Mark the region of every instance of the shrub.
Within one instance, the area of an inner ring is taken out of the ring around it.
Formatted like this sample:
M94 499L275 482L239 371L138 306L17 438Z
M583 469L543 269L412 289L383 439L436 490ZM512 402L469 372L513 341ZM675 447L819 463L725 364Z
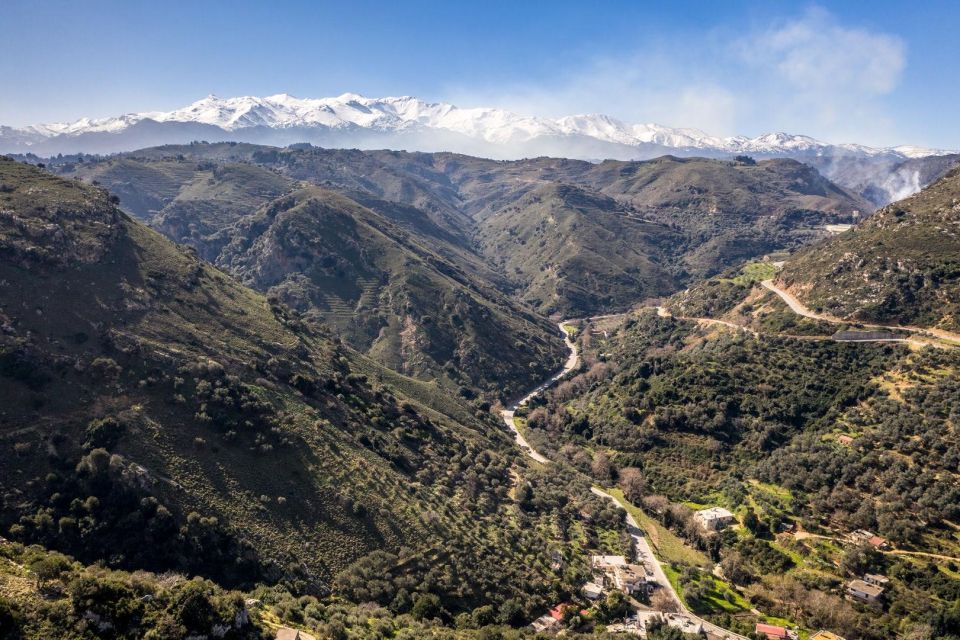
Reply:
M439 617L442 612L440 600L437 595L427 593L418 595L411 610L413 617L419 620L425 620Z

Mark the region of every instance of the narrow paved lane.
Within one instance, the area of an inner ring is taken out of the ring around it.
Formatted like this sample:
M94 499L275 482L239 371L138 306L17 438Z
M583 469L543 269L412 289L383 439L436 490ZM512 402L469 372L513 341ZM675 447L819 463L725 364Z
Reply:
M569 351L569 356L561 371L534 389L508 408L501 411L501 415L507 427L513 432L515 441L520 448L530 457L539 463L546 464L549 460L530 446L515 424L514 415L516 410L557 382L579 366L580 360L579 351L576 344L563 326L569 321L561 321L558 326L562 334L566 345Z
M811 310L793 295L775 284L773 280L764 280L760 284L780 297L794 313L809 318L835 324L849 324L851 321L824 314L819 314ZM884 325L864 322L868 326L873 326L888 330L931 336L950 342L956 346L960 346L960 334L939 329L904 325ZM919 344L945 347L947 345L909 339L855 340L850 341L867 342L913 342Z
M778 295L788 306L794 313L812 319L824 321L837 324L841 322L839 319L816 313L809 309L794 296L781 288L775 285L772 279L760 281L762 286Z
M733 640L748 640L747 638L721 628L695 615L688 610L668 579L659 560L655 556L642 529L635 519L615 497L595 485L590 491L600 497L610 500L625 512L626 530L636 543L639 557L646 561L652 566L655 580L667 591L682 613L701 624L705 631L718 638ZM547 464L551 461L532 447L518 430L514 418L515 411L564 377L579 366L580 358L578 347L563 326L573 320L561 321L558 325L570 354L562 370L527 394L517 402L501 412L501 416L509 429L513 432L516 443L527 456L541 464ZM658 311L667 313L661 306Z
M626 511L627 532L633 539L637 545L638 557L645 561L649 558L650 564L653 568L654 578L667 592L675 603L681 613L701 624L706 632L722 639L737 640L748 640L747 638L728 630L721 628L691 612L686 606L675 590L672 584L668 579L661 564L654 554L642 529L630 512L626 510L619 500L612 495L596 487L592 487L591 491L597 496L608 499L620 508Z
M718 325L750 333L755 336L759 335L757 331L749 327L740 325L727 321L718 319L703 317L677 316L673 314L666 307L660 306L656 306L657 316L674 318L680 320L692 322L707 325Z

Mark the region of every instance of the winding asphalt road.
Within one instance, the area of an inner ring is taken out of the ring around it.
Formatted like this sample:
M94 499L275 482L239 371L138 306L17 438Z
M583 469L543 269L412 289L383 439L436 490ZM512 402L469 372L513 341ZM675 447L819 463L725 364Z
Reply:
M777 286L772 279L761 281L760 284L780 297L794 313L809 318L835 324L848 324L849 321L823 314L819 314L811 310L789 292ZM960 334L947 331L941 329L899 325L883 325L866 323L886 330L899 331L921 335L926 334L955 344L955 346L960 346ZM918 344L946 347L941 343L933 343L905 338L902 339L862 340L850 340L857 341L912 342Z
M670 317L686 321L695 322L706 325L717 325L731 328L749 333L755 336L759 334L756 330L727 321L718 319L703 317L675 316L665 307L660 306L656 306L657 316L664 317Z
M668 579L659 560L655 556L641 528L632 515L627 510L626 519L627 531L636 543L639 557L646 561L648 559L656 580L667 592L675 602L680 612L701 624L706 632L716 638L732 640L748 640L747 638L717 626L693 614L685 605ZM527 456L541 464L547 464L551 461L532 447L517 428L514 419L516 410L550 387L580 365L580 355L576 344L564 328L565 324L574 320L561 321L558 325L570 354L562 370L534 389L508 408L502 411L501 415L506 425L514 435L515 442ZM835 324L845 324L847 321L811 311L790 293L776 286L772 280L764 280L761 285L779 296L795 314ZM898 330L915 334L924 334L960 344L960 335L941 330L897 325L889 326L877 325L884 329ZM721 320L705 318L690 318L678 317L678 319L721 325L755 334L754 330ZM612 495L595 486L590 489L597 496L611 501L625 511L624 505ZM925 345L932 344L943 347L947 346L909 338L899 339L884 339L879 341L908 342ZM665 307L657 307L657 314L664 317L673 315Z
M565 344L570 352L568 358L561 371L553 376L530 392L508 408L501 411L501 415L508 428L513 432L515 441L520 448L530 457L537 462L543 464L550 463L548 459L532 448L517 428L514 419L515 411L578 367L580 362L579 351L576 344L570 337L569 333L563 328L568 321L561 321L558 326L563 336Z
M742 636L721 628L697 616L689 611L668 579L661 564L654 554L641 528L635 519L615 497L595 486L590 489L595 495L610 500L619 508L625 510L626 530L636 543L639 557L649 562L657 582L674 600L680 612L701 624L706 631L716 638L734 640L749 640ZM531 447L517 428L514 419L515 411L564 377L579 366L580 358L578 347L563 326L573 320L561 321L558 325L570 354L562 370L527 394L509 408L502 411L501 415L508 428L513 432L516 443L527 456L541 464L547 464L551 461ZM662 308L658 308L659 314Z

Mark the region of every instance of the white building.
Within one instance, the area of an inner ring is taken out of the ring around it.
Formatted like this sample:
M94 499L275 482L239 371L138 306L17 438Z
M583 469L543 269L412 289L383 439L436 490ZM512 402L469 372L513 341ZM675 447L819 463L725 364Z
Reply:
M640 565L629 564L624 556L606 556L596 555L591 557L591 567L594 573L594 582L602 585L607 588L615 588L628 595L633 595L646 589L646 570Z
M603 594L603 587L595 582L586 582L581 589L581 592L583 596L590 600L597 600L601 598Z
M883 595L884 591L883 587L868 583L862 580L857 579L849 582L846 590L848 595L855 599L865 603L874 604L879 603Z
M869 584L884 588L888 587L890 582L888 578L882 575L874 574L870 574L868 573L863 575L863 581Z
M550 630L559 624L559 621L548 614L545 614L534 621L530 626L538 633Z
M732 524L735 520L734 515L726 509L721 507L713 507L697 511L694 515L694 519L707 531L718 531Z
M611 555L607 556L601 555L595 555L591 557L591 567L595 570L604 571L619 566L625 566L627 563L625 556L619 555Z
M703 631L703 626L701 622L682 614L667 613L665 617L667 625L678 629L686 634L700 635Z

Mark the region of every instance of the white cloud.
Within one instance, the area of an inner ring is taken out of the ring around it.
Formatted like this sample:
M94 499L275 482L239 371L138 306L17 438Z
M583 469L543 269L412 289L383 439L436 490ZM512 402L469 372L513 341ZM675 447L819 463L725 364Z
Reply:
M834 141L886 144L896 142L895 124L886 111L883 98L898 86L906 66L906 45L898 36L841 24L831 13L815 6L799 17L782 21L754 31L735 43L734 49L757 87L765 117L783 123L780 129L800 130Z
M714 134L736 134L737 113L742 107L738 95L702 71L707 68L676 48L649 42L641 52L634 49L615 57L600 57L586 61L578 68L564 70L562 77L549 83L526 83L488 88L468 87L450 87L444 94L459 106L486 106L493 105L523 113L553 117L590 113L604 113L631 123L657 123L671 126L700 128Z
M751 64L773 68L798 89L805 92L821 91L861 92L876 95L887 94L897 86L906 64L905 44L899 37L841 25L823 8L811 8L800 18L780 24L760 33L741 43L742 53Z
M687 36L610 44L619 54L587 59L577 68L559 70L553 79L490 87L449 87L444 96L463 106L499 106L523 113L548 116L603 112L631 123L650 122L677 127L698 128L715 135L755 135L771 131L803 133L834 142L858 142L881 145L901 143L883 98L896 90L906 67L906 47L901 37L843 23L824 9L814 7L799 15L744 30L743 25L724 25Z

